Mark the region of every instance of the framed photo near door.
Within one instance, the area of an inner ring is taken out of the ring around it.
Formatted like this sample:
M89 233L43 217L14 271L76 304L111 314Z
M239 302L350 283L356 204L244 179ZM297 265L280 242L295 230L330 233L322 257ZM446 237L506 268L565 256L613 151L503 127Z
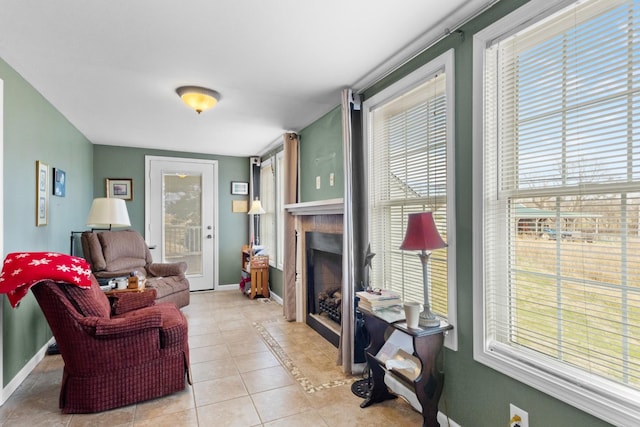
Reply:
M116 178L106 178L106 191L107 197L114 198L119 198L130 201L133 200L133 186L132 179L124 178L114 179Z
M48 221L48 204L49 200L48 193L49 184L48 186L49 169L48 165L38 160L36 163L36 226L46 226Z

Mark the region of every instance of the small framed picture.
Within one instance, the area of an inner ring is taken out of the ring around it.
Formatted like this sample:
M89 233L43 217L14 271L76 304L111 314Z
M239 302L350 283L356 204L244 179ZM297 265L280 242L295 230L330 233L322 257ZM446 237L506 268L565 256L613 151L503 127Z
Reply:
M120 178L106 178L106 191L107 197L124 199L129 201L133 200L133 186L132 179Z
M61 197L65 197L66 190L66 172L58 168L53 168L53 174L54 178L53 183L53 195Z
M249 189L248 182L244 182L232 181L231 184L231 194L234 195L248 195Z
M46 226L48 218L48 182L49 170L48 165L40 161L36 161L36 226Z

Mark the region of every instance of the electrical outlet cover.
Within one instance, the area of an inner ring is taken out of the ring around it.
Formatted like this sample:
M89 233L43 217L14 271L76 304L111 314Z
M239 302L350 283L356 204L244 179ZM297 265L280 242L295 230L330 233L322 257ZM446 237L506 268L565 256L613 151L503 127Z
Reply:
M510 403L510 421L516 414L522 419L517 422L510 422L509 427L516 427L516 425L520 427L529 427L528 418L528 413L525 411Z

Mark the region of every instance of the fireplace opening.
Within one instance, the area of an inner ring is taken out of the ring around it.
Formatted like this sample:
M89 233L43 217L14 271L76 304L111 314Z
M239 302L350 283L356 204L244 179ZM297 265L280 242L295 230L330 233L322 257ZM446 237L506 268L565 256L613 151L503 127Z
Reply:
M306 323L338 348L340 336L342 315L342 235L338 234L315 232L306 232L307 290L307 308Z

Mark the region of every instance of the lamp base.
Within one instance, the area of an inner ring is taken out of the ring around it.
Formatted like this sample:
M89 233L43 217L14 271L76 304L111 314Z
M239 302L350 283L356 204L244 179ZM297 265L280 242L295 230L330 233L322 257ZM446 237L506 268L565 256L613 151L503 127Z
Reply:
M419 326L426 327L436 327L440 326L440 320L427 308L420 313L419 320Z

